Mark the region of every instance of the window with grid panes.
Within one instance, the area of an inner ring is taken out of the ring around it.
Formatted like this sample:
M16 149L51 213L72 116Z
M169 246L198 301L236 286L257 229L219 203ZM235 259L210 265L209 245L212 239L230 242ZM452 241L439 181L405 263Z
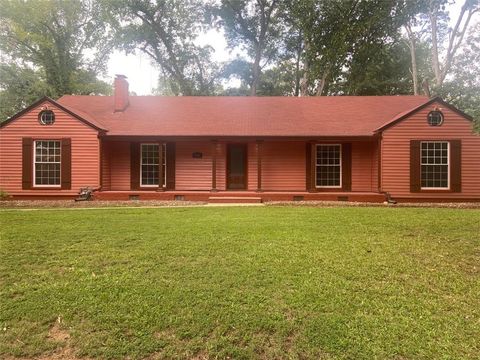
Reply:
M34 153L34 172L35 186L57 186L61 185L60 181L61 161L61 141L45 140L35 141Z
M341 144L320 144L316 146L316 187L341 187Z
M159 154L160 148L160 144L141 144L141 164L140 168L141 174L141 186L159 186L159 172L160 168L159 164L160 158ZM166 145L162 143L162 166L161 166L163 178L163 186L167 185L166 184Z
M431 188L431 189L442 188L442 189L449 188L449 142L431 141L421 142L421 187L426 189Z

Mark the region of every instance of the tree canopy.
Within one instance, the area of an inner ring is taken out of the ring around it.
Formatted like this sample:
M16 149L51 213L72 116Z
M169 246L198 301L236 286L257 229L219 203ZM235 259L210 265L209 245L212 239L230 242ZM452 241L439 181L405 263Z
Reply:
M0 103L2 104L1 117L12 115L19 108L33 99L46 95L53 97L58 97L64 94L109 94L110 86L96 77L104 72L112 46L107 29L108 25L102 17L102 7L95 1L34 0L26 2L18 0L0 0L0 50L2 58L0 85Z
M206 3L201 0L176 0L154 1L144 0L108 1L104 2L111 15L110 22L116 35L117 46L127 52L138 50L147 55L157 65L161 72L160 85L160 92L175 95L213 95L218 76L218 66L212 62L210 56L213 49L209 46L200 46L194 42L200 31L208 26L205 21Z
M109 94L110 85L100 80L105 74L108 59L113 49L131 53L139 52L147 55L160 72L156 93L170 95L322 96L327 95L371 95L418 94L426 91L431 95L440 95L477 117L480 106L479 91L479 19L480 5L478 0L390 0L328 0L125 0L30 0L0 0L0 55L2 62L0 69L0 99L2 120L41 95L57 97L66 94ZM215 62L213 47L199 40L208 31L216 31L224 35L229 50L238 54L227 61ZM238 79L239 86L232 85L232 79ZM457 7L455 13L451 12L453 4Z

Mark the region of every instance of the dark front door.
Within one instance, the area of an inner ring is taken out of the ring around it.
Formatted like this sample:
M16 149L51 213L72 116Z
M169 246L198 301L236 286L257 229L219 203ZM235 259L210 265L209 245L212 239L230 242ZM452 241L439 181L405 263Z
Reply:
M242 190L247 189L247 148L246 144L227 144L227 189L232 190Z

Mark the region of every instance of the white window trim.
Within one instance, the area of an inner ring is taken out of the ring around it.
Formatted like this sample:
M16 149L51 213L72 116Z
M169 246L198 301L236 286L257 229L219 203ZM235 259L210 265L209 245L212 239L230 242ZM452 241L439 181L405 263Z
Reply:
M163 148L165 148L165 154L164 159L162 156L162 162L165 162L165 175L163 179L163 183L162 188L166 187L167 170L166 157L167 154L166 143L160 143L152 142L154 143L148 142L150 143L141 143L140 146L140 158L139 160L140 164L139 169L140 167L140 187L149 188L157 188L159 187L158 183L157 185L143 185L142 182L142 149L143 145L159 145L159 152L161 147L162 147L161 151L163 152ZM158 164L160 168L160 165L163 167L163 164Z
M33 187L42 188L61 188L62 182L62 177L61 179L62 171L62 143L60 140L44 139L37 139L39 140L34 140L33 145L33 160L32 165L33 169L32 174L33 172ZM44 142L47 141L52 141L59 142L60 144L60 171L59 184L52 185L48 184L37 184L36 181L36 167L35 165L37 164L36 157L36 143L39 142Z
M322 143L320 144L315 144L315 187L318 188L322 188L341 189L343 186L343 154L343 148L342 144L337 144ZM317 164L318 156L318 147L320 146L339 146L340 150L340 167L340 180L339 185L329 186L321 186L317 185L317 168L319 165Z
M447 143L447 166L448 172L447 183L448 187L421 187L421 190L450 190L451 179L450 154L450 143L449 141L437 140L433 140L429 141L421 141L420 146L420 182L421 184L422 172L422 165L436 165L434 164L423 164L422 161L422 144L427 143Z

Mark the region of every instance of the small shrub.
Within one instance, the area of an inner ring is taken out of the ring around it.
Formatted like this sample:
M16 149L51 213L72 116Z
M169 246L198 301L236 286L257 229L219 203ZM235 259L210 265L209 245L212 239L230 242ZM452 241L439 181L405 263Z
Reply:
M7 200L9 198L9 194L5 191L2 189L0 189L0 200Z

